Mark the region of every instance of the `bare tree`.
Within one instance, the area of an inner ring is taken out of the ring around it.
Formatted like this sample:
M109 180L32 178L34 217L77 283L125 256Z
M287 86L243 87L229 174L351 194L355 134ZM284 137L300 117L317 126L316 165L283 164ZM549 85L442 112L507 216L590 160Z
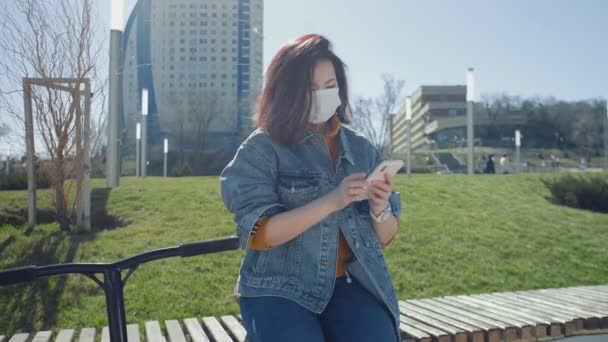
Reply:
M402 100L402 92L405 81L401 80L397 80L392 75L382 75L383 85L383 93L376 98L368 98L362 97L355 99L353 107L353 122L352 126L366 136L372 143L382 154L386 154L389 148L388 143L388 138L389 118L398 108Z
M79 82L87 78L91 79L93 88L92 110L97 110L97 115L92 115L91 154L97 151L105 121L103 102L105 98L104 88L106 83L96 71L100 63L102 45L95 38L94 16L90 0L50 1L24 0L16 2L4 2L4 13L10 13L0 28L0 48L3 52L3 57L0 61L0 99L2 107L9 113L20 128L17 135L20 141L25 141L22 78L27 77L48 79L55 78L73 78L79 81L69 85L75 91L69 92L38 86L32 88L32 94L35 136L41 141L44 150L38 152L34 159L40 161L39 166L48 174L54 193L53 199L58 220L62 230L69 230L81 184L67 181L75 176L78 153L76 140L82 104ZM41 155L47 155L50 160L43 163Z
M1 138L8 135L10 131L8 124L2 123L0 123L0 138Z
M204 149L204 144L206 139L210 124L219 116L221 108L221 98L217 92L209 91L205 92L189 93L187 99L187 112L192 123L194 140L193 157L193 166L197 167L200 161L201 153Z
M183 163L184 159L185 134L185 130L187 122L186 112L183 103L182 99L174 92L169 92L167 96L167 100L170 108L175 112L175 118L170 125L169 129L172 134L176 139L177 153L179 164Z

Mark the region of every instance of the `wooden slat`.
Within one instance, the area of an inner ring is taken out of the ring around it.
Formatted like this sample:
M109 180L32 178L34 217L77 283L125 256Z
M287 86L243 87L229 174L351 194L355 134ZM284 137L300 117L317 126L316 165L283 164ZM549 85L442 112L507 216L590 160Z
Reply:
M522 292L515 292L511 294L523 298L535 303L541 303L547 306L553 307L557 308L561 310L566 310L571 312L581 318L601 318L601 314L593 311L589 311L567 303L563 302L548 300L545 298L539 298L534 295L530 293Z
M479 296L463 298L462 300L478 302L503 311L508 312L517 317L525 318L533 320L536 324L534 329L535 333L535 337L540 338L553 334L558 335L557 332L561 330L562 323L552 321L552 320L520 308L515 309L499 303L498 304L486 298L479 298Z
M562 296L549 293L545 293L537 291L534 291L529 294L533 295L550 300L556 301L560 303L567 303L576 307L586 310L591 310L599 313L603 316L608 314L608 309L604 309L592 303L589 303L583 300L573 299L567 296Z
M73 339L75 334L75 330L71 329L63 329L65 330L60 330L55 340L55 342L71 342Z
M432 337L440 340L440 341L444 340L449 341L451 338L450 333L447 332L429 325L424 322L419 321L407 316L401 315L399 317L399 321L419 330L428 333Z
M30 334L28 333L16 333L18 334L14 334L8 341L9 342L25 342L28 338Z
M201 325L196 318L188 318L184 320L184 324L189 335L193 342L210 342L210 340L204 331Z
M562 313L554 310L547 312L544 307L540 306L531 305L531 303L527 301L514 297L506 297L501 294L491 294L487 295L482 295L480 296L501 305L507 306L512 308L515 310L519 310L524 312L528 312L534 315L538 315L540 317L544 317L550 320L555 323L559 323L563 324L571 320L574 316L567 314Z
M582 288L588 289L600 292L607 293L608 293L608 285L601 285L597 286L583 286Z
M428 333L424 332L413 327L402 322L400 322L400 331L410 337L417 339L421 341L425 341L431 342L432 338Z
M495 293L491 294L495 297L498 297L516 304L524 305L532 308L537 309L545 313L554 313L567 319L580 318L579 314L575 313L571 310L566 309L562 308L557 308L546 303L541 301L535 301L527 297L518 295L514 293L510 292L511 293Z
M140 338L139 325L137 324L128 324L127 327L127 340L130 342L140 342Z
M232 340L227 332L223 329L221 325L215 317L203 317L203 324L210 334L213 340L217 342L232 342Z
M167 320L166 319L165 324L167 335L168 340L172 342L187 342L186 337L178 321L176 320Z
M407 302L408 304L413 305L419 308L435 315L440 315L443 317L453 317L460 322L461 327L468 327L468 329L472 334L472 338L473 342L485 342L486 329L483 327L476 324L477 322L473 320L455 314L450 311L443 309L441 304L437 305L431 305L427 303L412 300ZM404 301L399 303L405 303Z
M445 304L458 309L466 315L477 320L493 325L497 328L488 329L487 338L488 342L497 342L503 340L503 333L504 331L505 339L512 340L517 336L517 328L500 319L503 318L494 312L485 312L471 306L470 304L461 302L457 297L450 296L439 299L437 299ZM531 331L527 332L528 331L522 328L522 335L526 335L528 332L531 336Z
M562 289L553 289L549 290L545 289L535 290L532 292L536 292L554 296L567 296L568 299L571 299L585 302L587 304L591 304L604 309L608 309L608 304L603 298L607 298L608 298L608 295L603 295L599 294L592 298L591 296L574 292L569 288L564 288ZM602 298L601 300L595 298Z
M475 303L486 306L492 310L497 310L512 317L521 319L525 319L536 324L543 324L548 325L552 323L550 321L540 317L538 317L516 310L492 302L485 299L479 298L477 296L463 297L455 297L454 299L466 303Z
M454 327L458 328L460 331L455 332L457 342L461 340L467 341L467 335L472 333L474 342L480 341L484 341L485 330L481 328L459 320L452 315L448 314L444 311L440 310L433 310L417 306L411 303L400 301L399 303L399 307L402 314L406 312L415 312L426 316L427 317L432 317L438 321L449 324Z
M583 318L580 312L561 307L557 307L545 302L538 301L533 298L518 295L514 293L493 294L496 296L517 302L532 308L541 310L542 312L559 314L560 315L569 318L565 323L566 334L568 335L574 333L575 331L583 329Z
M52 335L52 331L38 331L32 340L31 342L46 342L50 341Z
M604 312L600 309L598 310L594 308L590 308L586 305L583 305L579 302L563 299L565 298L558 298L541 294L542 293L530 292L526 292L525 295L529 297L533 297L544 301L575 308L582 310L586 312L590 312L601 317L605 317L608 316L608 313Z
M80 333L78 342L94 342L95 340L96 331L95 328L83 328Z
M546 296L571 302L575 303L579 303L579 305L590 308L594 308L603 312L608 311L608 305L603 305L600 303L595 302L591 300L587 300L579 296L573 296L567 293L561 293L557 291L536 290L532 293L538 293Z
M436 338L441 342L445 341L450 342L451 338L450 334L446 332L431 326L424 323L405 316L400 314L400 321L414 328L427 333L431 335L432 337Z
M538 319L545 319L550 321L549 332L551 336L562 336L562 328L566 323L571 321L569 318L558 315L554 313L546 313L537 309L527 307L523 304L517 304L513 301L505 300L497 296L491 295L479 295L476 297L482 298L488 301L495 303L504 307L508 307L514 310L520 310L520 315L524 313L530 317L538 317ZM538 335L542 335L546 332L541 328ZM536 336L540 338L545 336Z
M466 323L458 320L454 317L450 315L444 315L439 312L434 311L424 308L418 307L412 304L403 301L399 301L399 305L401 313L404 314L408 312L416 312L424 315L429 317L433 317L438 320L446 323L458 328L462 331L472 332L477 331L484 331L480 328Z
M455 336L455 342L467 342L469 332L472 333L476 328L454 320L448 317L445 317L440 315L412 305L404 302L399 303L401 314L410 317L447 332Z
M488 331L497 329L504 330L508 325L501 321L482 315L477 314L473 312L469 311L467 307L450 297L445 297L441 298L436 298L425 300L420 300L428 303L432 303L441 304L444 309L452 312L462 316L468 318L470 322L475 322L474 326L475 325L483 328Z
M597 295L606 298L604 297L608 296L608 290L602 290L601 287L595 286L590 286L592 287L586 286L583 286L579 287L573 287L571 288L580 290Z
M108 326L104 326L102 329L101 338L101 342L110 342L110 339L109 330Z
M225 315L220 318L221 322L226 328L226 329L235 341L241 342L245 342L247 331L234 316L229 315Z
M164 337L161 330L160 325L158 321L147 321L144 326L146 339L147 342L164 342Z
M19 333L14 335L10 338L9 342L24 342L28 339L29 335L28 333Z
M570 293L577 294L587 299L590 299L599 302L603 303L608 304L608 294L604 294L584 289L580 288L567 288L563 290L565 290Z

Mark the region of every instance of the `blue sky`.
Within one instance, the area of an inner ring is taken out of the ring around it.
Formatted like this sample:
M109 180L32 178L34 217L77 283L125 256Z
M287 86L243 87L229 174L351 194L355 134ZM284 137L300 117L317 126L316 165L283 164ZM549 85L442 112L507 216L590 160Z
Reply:
M421 84L464 84L465 71L470 65L476 69L478 94L503 93L526 96L553 96L561 99L574 100L608 96L608 1L600 0L458 0L427 0L423 1L403 0L265 0L264 32L264 62L266 67L273 55L284 42L304 33L320 33L332 40L336 51L348 65L353 95L373 96L382 92L381 73L388 73L406 81L405 90L408 94ZM109 2L103 1L102 13L107 16L109 12ZM136 0L127 0L125 13L129 12Z
M405 90L408 94L420 85L441 84L464 84L466 68L472 65L476 70L478 94L505 93L526 96L551 96L567 100L588 99L594 97L608 97L608 0L457 0L420 0L265 0L264 31L264 62L266 66L276 51L284 42L304 33L320 33L332 40L336 51L348 65L352 95L373 96L382 92L381 74L388 73L406 81ZM101 20L98 24L100 36L108 42L110 0L98 0L93 3L98 7ZM125 20L134 4L136 0L125 0Z

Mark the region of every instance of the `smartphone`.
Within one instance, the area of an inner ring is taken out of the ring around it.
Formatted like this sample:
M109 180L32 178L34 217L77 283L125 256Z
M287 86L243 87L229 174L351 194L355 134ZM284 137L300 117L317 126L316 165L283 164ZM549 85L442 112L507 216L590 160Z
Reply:
M372 182L370 181L377 180L384 181L386 172L393 176L403 167L404 162L400 160L388 160L380 163L376 168L366 179L367 182Z

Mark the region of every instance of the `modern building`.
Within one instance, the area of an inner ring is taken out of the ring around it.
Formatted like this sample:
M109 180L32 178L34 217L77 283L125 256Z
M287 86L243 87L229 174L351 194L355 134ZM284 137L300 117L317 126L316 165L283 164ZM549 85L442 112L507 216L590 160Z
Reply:
M428 150L458 146L464 146L466 135L466 116L467 112L466 93L466 85L449 85L447 86L422 86L416 89L410 97L412 105L411 131L412 137L412 150ZM497 125L522 125L526 123L526 117L521 113L513 113L500 117L491 117L482 103L474 103L474 123L476 127L492 124ZM390 117L389 125L391 152L396 153L404 153L407 145L405 111L404 107Z
M258 93L262 83L263 49L263 0L138 0L127 22L123 38L123 112L122 119L124 143L128 146L135 145L135 125L141 118L141 90L146 87L149 92L148 138L149 145L158 145L167 136L172 141L169 145L172 150L181 140L183 150L190 150L198 143L197 136L202 128L208 131L204 145L208 149L232 151L237 147L243 134L251 129L250 115L254 96Z

